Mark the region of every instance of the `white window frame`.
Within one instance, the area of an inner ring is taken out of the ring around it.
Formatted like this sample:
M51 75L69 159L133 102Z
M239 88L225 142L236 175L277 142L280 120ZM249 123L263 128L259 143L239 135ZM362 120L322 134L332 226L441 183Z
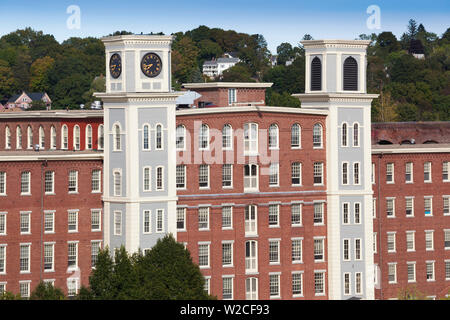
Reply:
M122 136L122 131L120 123L116 122L117 123L114 123L112 127L113 143L113 151L119 152L117 151L122 151L122 139L121 134Z
M409 252L415 252L415 232L414 230L412 231L409 230L405 232L406 234L406 251ZM409 247L409 243L410 244L412 245L410 249Z
M55 248L55 242L44 242L44 261L43 266L44 272L54 272L55 258L54 250ZM46 247L50 247L51 248L50 251L46 250ZM50 268L47 268L47 266L50 262L51 266ZM50 253L50 256L47 254Z
M21 172L21 195L31 195L31 171L27 170Z
M425 250L428 251L434 251L434 230L425 230ZM429 238L429 239L426 238L430 237ZM430 246L429 244L430 242Z
M186 127L183 125L181 124L176 127L176 150L177 150L181 151L186 150ZM182 133L181 131L182 129Z
M444 161L442 164L442 172L443 182L450 182L450 161Z
M360 126L358 122L354 122L352 128L352 136L353 144L352 142L353 147L360 147Z
M198 230L201 231L209 231L210 229L210 207L208 206L199 206L198 211Z
M395 182L395 167L394 163L386 163L386 183L389 184L394 184ZM390 180L389 178L390 176Z
M292 293L292 297L294 298L303 297L303 276L304 272L302 271L292 271L291 275ZM295 289L298 287L299 287L297 290ZM300 292L295 292L298 291Z
M22 235L26 235L31 234L31 211L21 211L20 214L20 234Z
M341 184L344 185L349 185L349 162L345 161L343 162L342 163L341 180Z
M351 260L351 256L350 239L348 238L344 238L343 240L342 249L343 257L342 255L342 260L345 261L349 261Z
M0 171L0 196L6 196L7 194L7 173L4 171Z
M303 263L303 237L293 237L295 238L291 238L291 260L292 264L299 264ZM297 259L297 255L299 256Z
M343 122L341 126L341 147L348 147L348 124L345 122Z
M199 189L209 189L210 187L210 165L205 164L201 164L200 166L199 164L199 178L198 176L199 182ZM201 184L205 184L206 182L206 186ZM206 171L205 169L206 167Z
M31 263L31 243L20 243L19 250L19 258L20 274L29 273L30 273ZM27 248L23 250L22 249L22 248ZM25 254L24 256L21 254Z
M210 268L210 242L198 242L198 264L200 269L206 269ZM205 260L204 262L201 258L206 256L206 262L208 263L204 264ZM206 252L200 252L202 251L200 250L205 250L206 247ZM199 254L204 253L201 255Z
M151 234L152 232L152 225L151 221L152 219L151 210L146 210L143 210L142 222L143 228L143 234Z
M198 136L199 150L209 150L210 146L210 129L208 125L203 123L200 127L199 130Z
M271 163L269 167L269 187L278 187L280 186L279 181L279 163Z
M407 218L411 218L414 217L414 196L408 196L406 197L405 198L405 215ZM411 212L409 215L408 212L409 206L411 210ZM407 203L410 202L410 205Z
M114 169L113 172L113 194L115 197L119 197L122 196L123 192L122 179L122 173L121 169Z
M225 150L232 150L233 148L233 129L231 125L227 123L227 124L224 125L222 129L222 149Z
M323 147L323 128L322 124L318 123L315 123L313 127L313 149L322 149ZM320 128L320 136L318 133L317 128Z
M406 162L405 165L405 183L414 183L414 179L413 175L414 169L413 171L414 166L413 162ZM408 180L408 176L409 174L409 178Z
M222 299L225 300L232 300L234 297L234 276L223 275L222 278ZM227 290L227 296L225 299L224 295L225 297L225 290ZM230 284L230 288L227 288L224 286ZM230 290L230 297L228 297L228 290Z
M16 149L22 149L22 129L20 125L17 125L16 130Z
M325 260L325 237L315 237L313 238L314 248L313 252L314 256L314 261L315 263L320 262L324 262ZM317 249L316 244L320 244L319 247L321 247L321 254L320 252L315 249ZM321 255L322 257L320 258L319 256Z
M268 131L268 146L269 150L278 150L279 148L279 128L277 124L274 123L270 125Z
M65 124L63 124L61 130L61 149L66 150L68 150L69 147L68 142L68 126Z
M85 150L92 150L93 148L93 132L91 124L88 124L85 129Z
M248 163L250 164L245 164L243 168L244 172L244 192L257 192L259 189L259 167L258 165L253 163ZM253 167L256 167L256 175L253 175L252 172ZM249 175L245 176L245 171L248 166L248 169Z
M256 240L247 240L245 243L245 274L254 274L258 272L258 241Z
M118 210L116 210L113 212L114 222L114 228L113 235L117 236L121 236L122 234L122 211Z
M91 193L101 193L102 187L101 189L102 177L102 173L101 169L93 169L91 172Z
M430 161L426 161L428 162L424 162L424 183L432 183L432 162ZM428 179L426 179L426 175L428 174L429 175Z
M151 186L152 182L151 175L151 167L149 166L144 166L142 169L142 191L145 192L149 192L152 190Z
M33 149L33 134L32 127L29 125L27 128L27 149Z
M314 185L315 186L320 186L324 185L324 163L322 162L315 162L313 165L314 181L313 179ZM320 174L320 176L321 182L315 182L316 177L319 177L319 172Z
M387 243L387 252L390 253L396 253L396 232L387 232L386 245Z
M47 195L51 195L55 194L55 172L49 170L44 173L44 193ZM50 181L48 181L48 178L50 177ZM50 175L49 177L48 175L49 173ZM50 187L49 189L46 187Z
M386 214L387 218L395 218L396 214L395 205L395 198L389 197L387 197L386 200ZM392 214L390 215L388 215L388 209L390 205L388 205L392 200Z
M244 124L243 140L244 144L244 155L257 155L258 153L259 145L258 147L259 141L258 137L259 135L258 123L249 122Z
M291 203L291 227L301 227L302 225L302 203ZM298 216L298 219L293 220L295 219L293 218L297 216ZM299 220L298 221L298 222L295 221ZM297 211L298 209L298 213Z
M232 240L223 240L222 243L222 268L233 267L234 265L233 259L234 255L234 241Z
M164 233L165 231L165 213L164 209L156 209L156 213L155 220L156 218L155 225L155 232L158 233Z
M396 284L397 282L397 262L391 262L389 263L388 264L388 283L391 284ZM393 276L393 280L390 280L390 277ZM392 270L392 274L391 272Z
M357 261L361 261L363 257L363 246L362 239L360 238L355 238L354 241L354 260Z
M100 124L97 129L97 146L98 150L103 150L104 148L104 125L102 124Z
M147 123L145 123L142 128L142 149L143 151L147 151L151 150L151 142L150 144L151 138L151 132L150 125Z
M43 126L41 126L43 125L39 126L39 148L43 150L45 149L45 132Z
M269 295L270 299L280 299L281 297L281 274L278 272L269 272Z
M163 126L161 123L157 123L155 126L155 150L164 150L164 131L165 131Z
M424 196L424 213L425 217L432 217L433 215L433 197L431 196ZM431 212L427 214L427 206L426 204L429 200L429 212Z
M248 236L256 236L258 231L257 225L258 217L258 207L255 205L247 205L244 210L245 228L245 235ZM251 217L254 215L254 218Z
M94 232L100 232L102 229L102 209L91 209L91 231ZM98 223L98 227L96 228L93 226L97 225L97 223L94 223L97 218L94 216L98 215Z
M68 241L67 244L67 250L68 256L67 254L68 269L71 270L75 270L78 268L79 262L79 241ZM74 257L75 259L74 263L73 265L69 265L69 261L73 261L70 259ZM73 250L74 249L74 254L71 254L71 249ZM74 246L74 248L72 247L70 246Z
M269 256L269 265L279 265L280 263L280 243L281 239L269 239L269 248L268 252Z
M232 230L233 228L233 206L231 205L224 205L226 204L222 205L222 230ZM229 220L229 225L228 223L224 223L224 221L226 221ZM229 216L229 217L226 216L230 215Z
M187 231L186 230L186 207L177 207L176 215L177 213L176 220L176 228L177 232ZM181 221L183 225L181 229L179 226L179 222Z
M67 229L69 233L74 233L78 232L78 214L79 210L67 210L68 214L68 227Z
M222 167L222 188L225 189L229 189L233 188L233 164L223 164ZM228 178L229 176L229 180L224 178ZM226 184L228 185L223 185Z
M81 148L81 139L80 134L81 136L80 126L77 124L76 124L73 129L73 149L76 150L80 150Z
M186 171L186 165L182 164L176 166L176 189L179 190L186 190L187 186L186 179L187 178Z
M410 283L415 283L416 281L416 262L414 261L412 262L408 261L406 262L407 268L407 282ZM413 271L412 275L412 279L410 279L410 271L409 267L411 266L413 267L412 270Z
M427 260L429 261L425 261L426 267L426 278L427 282L434 282L436 277L435 270L435 261L433 260L431 261ZM431 265L432 269L431 268L432 274L432 278L429 279L428 276L428 266Z
M71 194L77 194L78 192L78 170L70 170L68 174L68 193ZM74 175L73 177L73 173L75 173ZM75 190L70 190L73 189Z
M296 123L294 123L291 128L291 149L300 149L302 148L301 139L301 128L300 124ZM293 128L298 128L298 132L296 129Z
M7 125L5 128L5 149L11 149L12 145L11 144L11 130L9 126Z
M361 166L360 162L354 162L353 165L353 184L356 185L361 185Z

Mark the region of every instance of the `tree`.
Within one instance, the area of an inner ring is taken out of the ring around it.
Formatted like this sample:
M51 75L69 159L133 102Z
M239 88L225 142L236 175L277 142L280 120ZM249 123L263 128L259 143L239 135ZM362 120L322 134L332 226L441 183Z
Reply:
M277 47L277 64L280 65L285 65L286 62L294 57L294 52L291 44L286 42L282 43Z
M193 41L188 37L184 36L173 46L172 55L172 68L174 76L180 84L183 83L189 82L189 76L198 65L197 60L199 49L195 45Z
M384 57L393 52L397 51L401 49L401 46L394 34L391 32L383 32L378 35L378 36L376 40L376 49L379 56L383 56Z
M65 300L66 297L61 289L55 287L50 283L46 283L42 281L41 281L30 295L30 300Z
M114 264L108 246L104 249L100 249L98 255L96 265L89 278L90 291L93 299L105 300L109 300L114 299L117 295L115 288L112 281L114 274Z
M282 92L281 94L276 92L274 92L269 88L266 92L266 105L273 106L293 107L300 108L301 104L300 100L299 99L294 97L290 94L286 92Z
M221 80L225 82L255 82L255 81L251 76L251 72L248 67L248 66L242 63L239 63L224 71L222 74Z
M6 61L2 60L0 60L0 99L3 97L12 95L18 90L18 86L15 80L12 70Z
M428 300L425 294L419 291L416 287L417 286L408 286L405 288L400 288L397 296L399 300Z
M55 61L54 59L48 56L44 56L46 57L36 59L32 64L30 70L31 75L30 80L30 90L38 92L48 92L50 89L49 73Z

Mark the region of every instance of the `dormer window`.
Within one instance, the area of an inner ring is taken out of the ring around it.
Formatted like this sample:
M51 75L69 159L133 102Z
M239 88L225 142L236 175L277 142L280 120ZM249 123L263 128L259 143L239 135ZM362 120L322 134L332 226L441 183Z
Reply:
M349 57L344 61L343 86L343 90L346 91L357 91L358 89L358 67L357 62L353 57Z
M321 91L322 89L322 67L321 60L317 57L316 57L312 60L311 65L311 91Z

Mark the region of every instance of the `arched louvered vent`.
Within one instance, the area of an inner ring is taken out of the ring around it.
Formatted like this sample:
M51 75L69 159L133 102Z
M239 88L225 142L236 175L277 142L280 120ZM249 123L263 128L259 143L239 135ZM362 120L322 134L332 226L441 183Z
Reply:
M322 89L322 67L321 60L317 57L316 57L312 60L311 67L311 91L321 91Z
M344 65L344 82L343 89L346 91L357 91L358 89L358 66L356 61L353 57L349 57L345 60Z

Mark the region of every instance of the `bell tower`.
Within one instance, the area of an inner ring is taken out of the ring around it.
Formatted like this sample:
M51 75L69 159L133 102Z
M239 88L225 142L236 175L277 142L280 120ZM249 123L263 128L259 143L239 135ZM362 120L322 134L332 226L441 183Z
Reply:
M176 166L175 141L175 120L176 98L181 94L171 91L171 36L151 35L121 35L101 38L105 46L106 70L106 92L94 94L102 99L104 107L105 144L104 151L104 192L103 196L104 206L104 243L112 250L124 245L128 252L151 248L158 239L171 232L176 238L176 207L175 170Z
M365 299L374 299L373 223L372 208L371 155L371 101L379 96L366 93L366 51L370 41L346 40L311 40L302 42L305 49L306 72L305 79L305 94L293 94L301 100L303 109L322 109L328 111L326 136L327 146L327 195L328 291L329 299L348 299L354 297Z

